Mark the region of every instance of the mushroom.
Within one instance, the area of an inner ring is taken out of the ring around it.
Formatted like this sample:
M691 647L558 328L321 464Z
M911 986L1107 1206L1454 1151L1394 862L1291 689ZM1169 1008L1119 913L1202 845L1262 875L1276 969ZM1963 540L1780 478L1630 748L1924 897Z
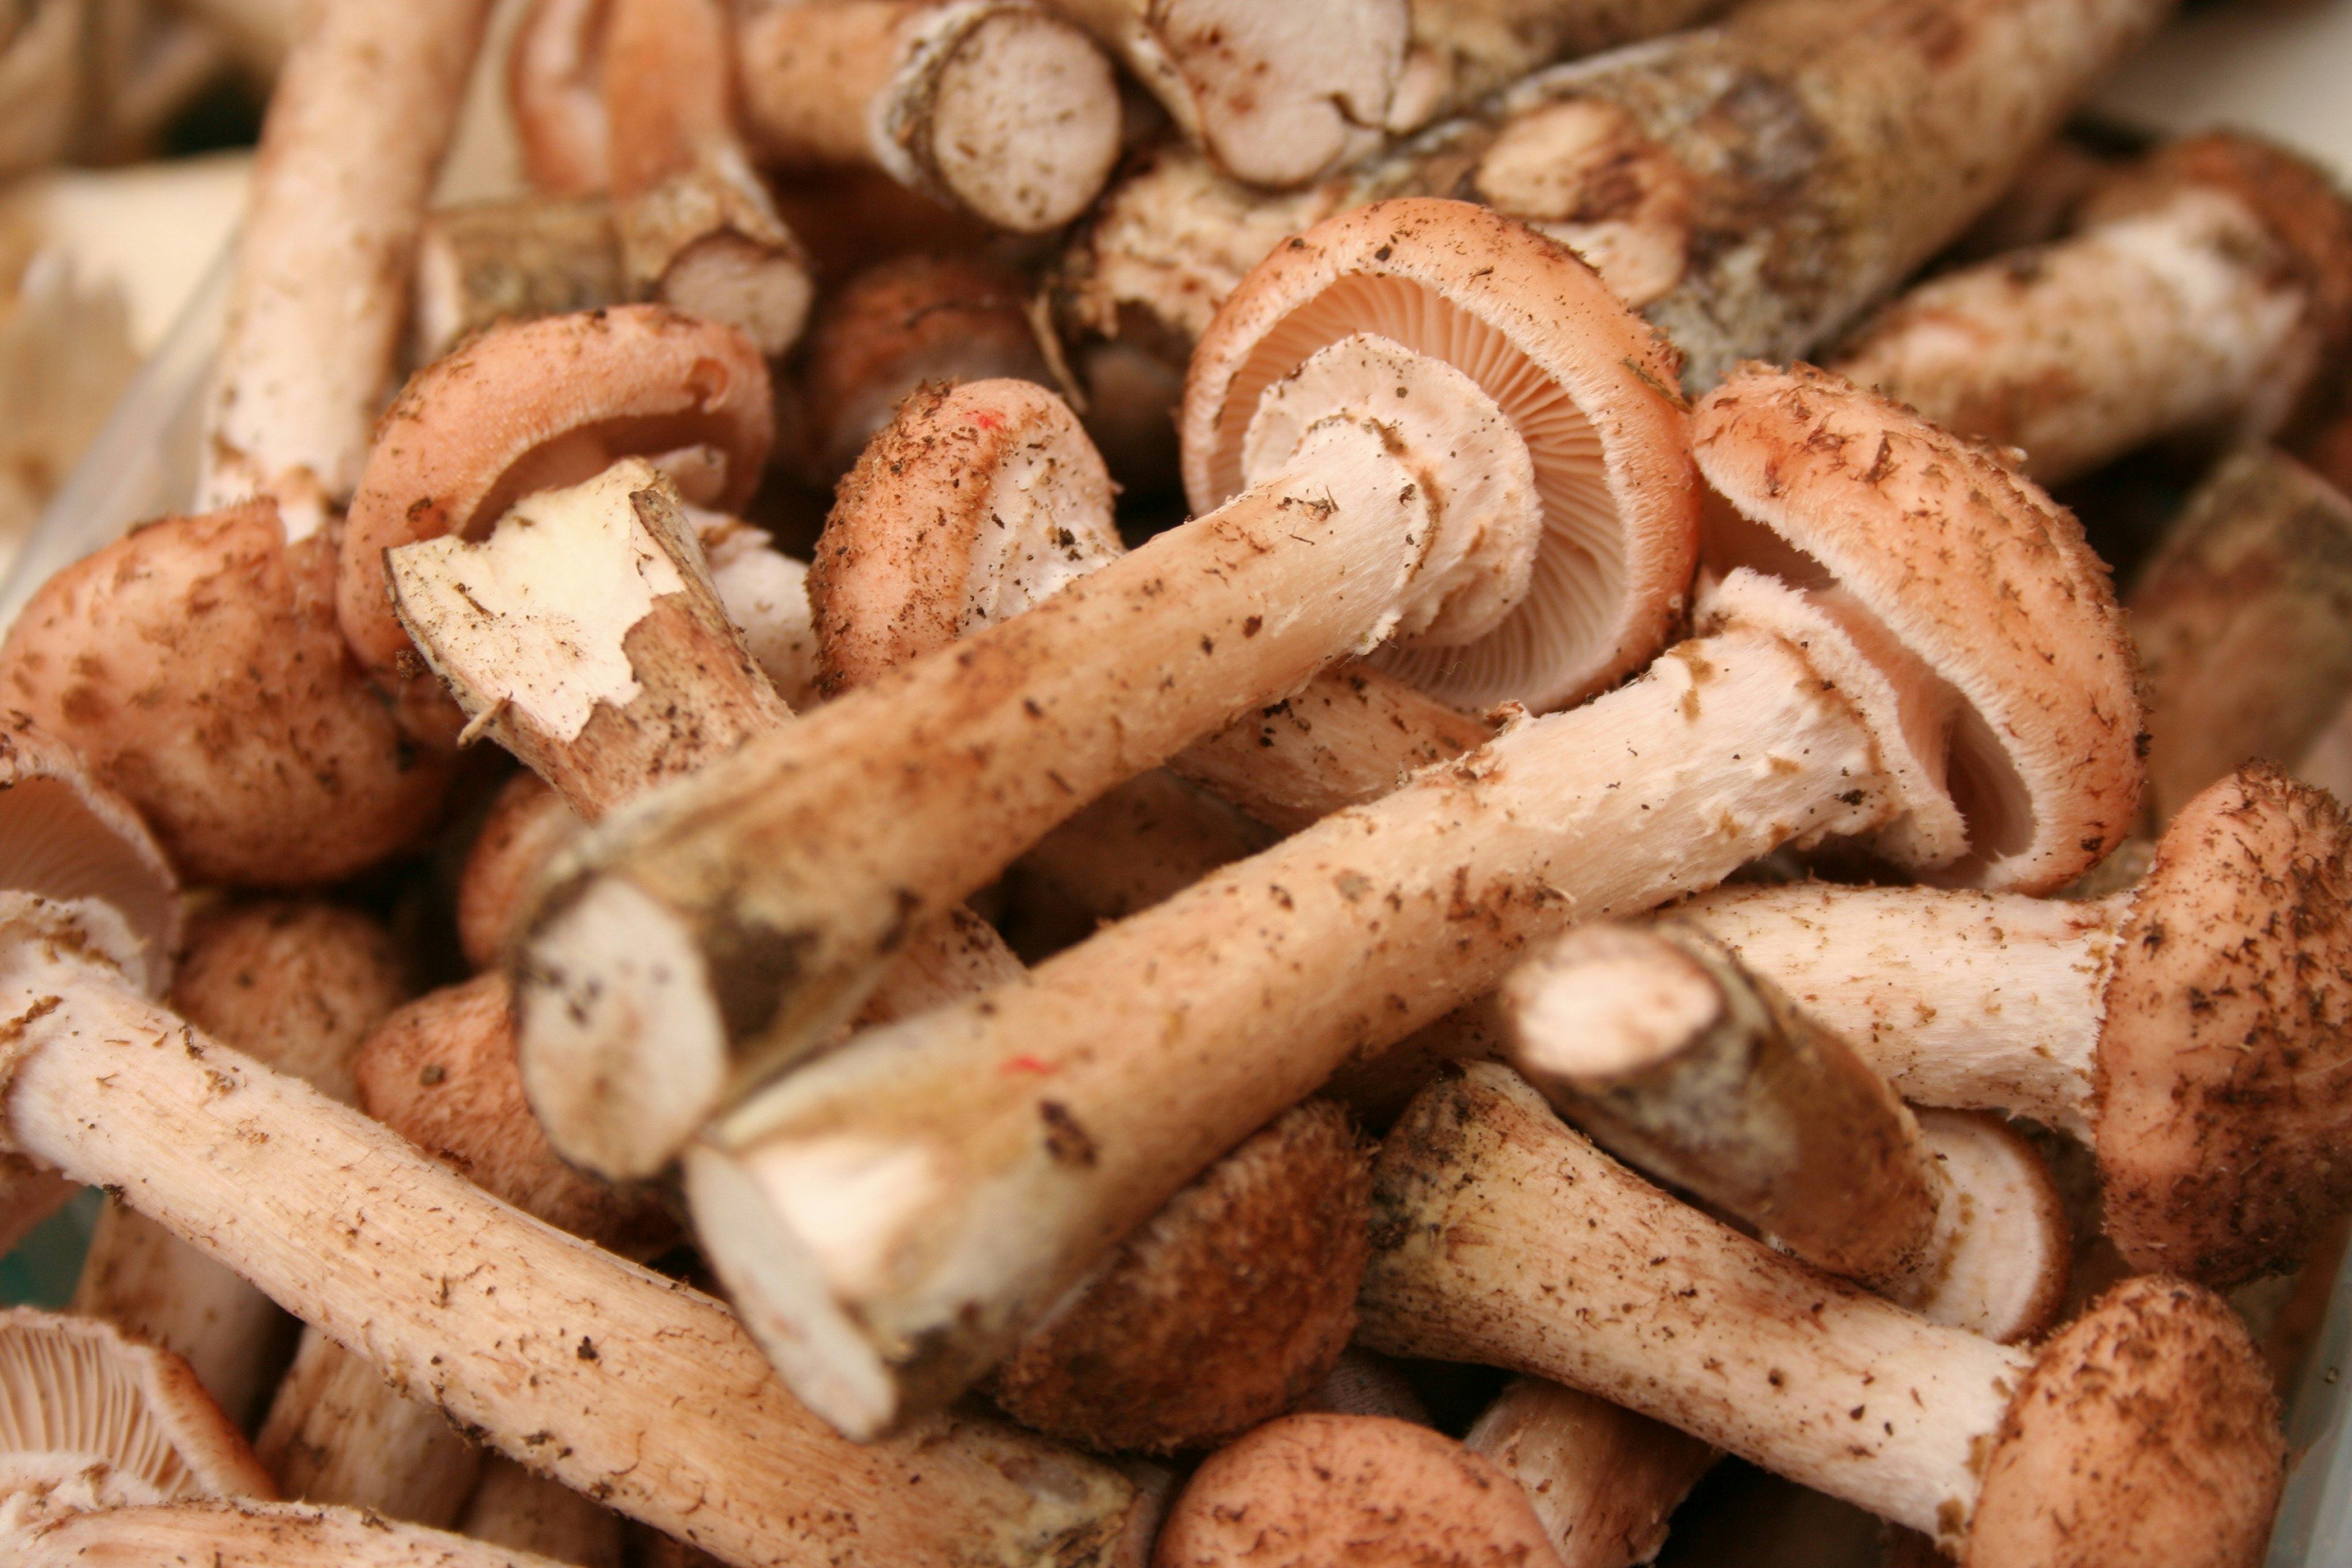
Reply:
M749 162L732 121L733 38L726 0L607 0L603 11L602 82L608 126L610 187L625 274L634 294L739 329L765 356L779 356L799 338L814 293L804 255Z
M2284 1445L2270 1382L2242 1328L2222 1301L2193 1285L2153 1276L2125 1280L2035 1351L2001 1346L1963 1330L1937 1326L1741 1237L1641 1182L1561 1123L1534 1090L1500 1064L1478 1063L1425 1090L1386 1142L1375 1169L1374 1258L1361 1303L1365 1342L1390 1353L1476 1361L1566 1383L1624 1404L1789 1478L1926 1533L1966 1563L2153 1562L2249 1568L2260 1561L2283 1478Z
M2032 1147L1991 1121L1948 1112L1916 1118L1850 1046L1799 1011L1777 988L1747 973L1725 948L1698 930L1670 921L1646 930L1599 922L1571 930L1513 972L1500 992L1516 1067L1559 1110L1630 1163L1756 1227L1792 1257L1863 1283L1935 1321L1969 1329L2003 1343L2031 1339L2048 1327L2065 1293L2072 1243L2055 1187Z
M849 1432L873 1431L961 1386L1208 1158L1330 1076L1496 984L1528 943L1580 920L1635 914L1722 878L1780 845L1846 837L1944 881L2036 891L2063 886L2123 834L2136 803L2137 714L2128 652L2104 573L2071 518L1977 447L1821 373L1755 370L1727 383L1696 410L1698 458L1717 489L1765 521L1724 527L1722 564L1778 562L1785 578L1738 566L1701 605L1706 635L1667 651L1643 679L1571 710L1518 722L1488 745L1306 830L1037 966L1024 983L874 1032L768 1086L714 1126L687 1158L688 1188L708 1255L796 1331L761 1335L803 1396ZM1093 1161L1069 1160L1063 1125L1083 1129Z
M237 1430L206 1394L184 1360L167 1351L125 1339L116 1328L99 1321L17 1308L0 1312L0 1552L12 1546L16 1533L79 1511L191 1498L275 1495L274 1488Z
M665 458L687 500L732 510L749 500L758 483L772 434L772 406L766 367L750 341L727 327L640 304L495 329L418 374L384 417L345 526L335 598L341 629L359 662L401 700L404 726L422 740L446 747L457 730L437 683L420 667L390 604L383 552L415 540L485 531L525 493L584 481L626 454Z
M465 1535L491 1545L530 1553L577 1568L623 1568L623 1532L619 1518L585 1497L499 1456L488 1459L458 1526Z
M1683 384L1695 393L1713 386L1747 357L1788 362L1830 338L1958 234L2055 130L2074 103L2168 13L2164 0L2037 0L1989 11L1973 0L1895 0L1864 12L1803 0L1754 0L1717 24L1534 74L1461 119L1441 124L1315 190L1260 197L1181 154L1162 158L1109 193L1065 267L1075 314L1099 332L1134 331L1136 314L1172 342L1189 342L1244 270L1290 233L1345 207L1402 195L1469 195L1571 245L1684 353Z
M2226 456L2198 486L2127 595L2133 635L2147 676L2148 816L2158 826L2171 820L2189 799L2250 756L2294 766L2320 742L2352 686L2352 501L2301 464L2272 448L2257 447Z
M2233 441L2261 440L2331 397L2352 332L2352 214L2321 171L2286 150L2245 135L2221 132L2173 143L2092 194L2070 238L1938 276L1913 289L1864 325L1831 363L1839 373L1913 405L1948 428L2023 449L2027 472L2055 484L2170 431L2223 429Z
M524 168L532 187L543 195L584 198L609 189L610 126L602 89L604 26L608 0L532 0L517 25L506 63L507 100Z
M232 284L228 321L205 416L196 510L210 511L257 495L277 500L289 545L309 539L352 494L367 455L372 427L394 375L418 227L484 26L488 0L432 0L416 5L319 5L307 11L271 98Z
M499 324L615 305L628 297L610 203L602 197L532 197L450 205L426 214L419 235L411 324L412 361L422 365L436 361L474 334Z
M432 1399L395 1385L373 1363L314 1325L306 1328L257 1435L256 1449L283 1495L312 1503L346 1506L438 1529L453 1526L479 1475L484 1454Z
M2344 921L2352 827L2332 798L2252 764L2203 791L2176 816L2138 887L2093 902L2043 901L1995 893L1816 885L1720 889L1679 909L1844 1038L1908 1099L1923 1104L2007 1110L2070 1131L2097 1152L2109 1234L2135 1268L2175 1272L2220 1287L2295 1265L2315 1237L2352 1198L2341 1089L2352 1063L2342 1032L2352 1015L2352 931Z
M80 51L86 24L87 0L37 0L15 10L0 37L0 99L13 107L5 128L0 130L0 178L9 178L61 159L75 132Z
M11 1561L26 1568L73 1568L94 1563L203 1563L207 1568L562 1568L559 1560L392 1520L373 1510L239 1500L113 1509L73 1516L26 1533Z
M528 895L541 872L585 825L536 773L520 770L498 794L467 856L457 894L456 913L461 949L468 963L478 971L499 963L527 909Z
M1465 1433L1463 1445L1518 1483L1564 1568L1622 1568L1654 1560L1666 1538L1669 1518L1692 1487L1718 1458L1713 1447L1663 1424L1594 1396L1539 1377L1515 1377Z
M787 705L796 710L814 705L816 696L818 651L808 587L809 566L777 549L770 532L726 514L688 507L686 513L693 524L715 590L727 617L743 637L746 650Z
M1692 26L1724 7L1721 0L1412 0L1410 52L1385 123L1392 131L1411 130L1482 100L1556 61L1578 58Z
M1398 634L1449 647L1408 655L1424 668L1459 669L1445 693L1462 700L1490 687L1554 706L1608 684L1646 658L1678 610L1696 507L1681 418L1656 342L1566 250L1463 203L1391 203L1338 218L1272 258L1202 360L1193 388L1247 440L1255 484L1210 515L1164 533L1034 607L888 674L661 795L582 843L583 872L551 891L530 940L520 996L527 1070L577 1079L579 1061L641 1059L644 1074L740 1086L798 1058L856 1008L904 931L987 881L1039 837L1111 786L1305 681L1334 658ZM592 956L592 942L674 954L680 994L738 997L750 1005L699 1033L673 1022L644 1049L634 1025L653 1005ZM632 1172L670 1156L688 1128L651 1131ZM558 1146L582 1159L590 1137L557 1128ZM1220 1150L1282 1107L1221 1132Z
M1171 1509L1153 1557L1154 1568L1204 1568L1241 1562L1291 1568L1342 1561L1370 1568L1416 1568L1434 1563L1470 1568L1548 1568L1556 1561L1528 1499L1512 1479L1465 1446L1427 1427L1381 1415L1295 1415L1259 1427L1213 1454L1192 1476Z
M748 137L762 158L794 166L871 164L909 188L1014 234L1043 234L1077 217L1102 187L1120 150L1121 115L1118 86L1109 64L1093 42L1053 9L1020 0L835 0L815 5L771 0L747 7L740 24L739 79Z
M140 934L170 905L168 883L142 875L158 858L125 812L112 808L128 836L84 858L124 900L6 894L0 1003L7 1044L0 1072L0 1132L9 1148L88 1184L120 1187L126 1202L226 1260L298 1315L365 1355L406 1391L436 1404L501 1452L737 1564L775 1563L826 1555L846 1567L925 1561L982 1540L1011 1559L1119 1540L1136 1492L1118 1473L1046 1440L981 1419L942 1418L878 1447L847 1444L786 1396L723 1305L516 1214L372 1121L230 1050L142 998L126 977L147 973ZM37 776L71 787L71 763L52 751L37 774L17 735L18 794Z

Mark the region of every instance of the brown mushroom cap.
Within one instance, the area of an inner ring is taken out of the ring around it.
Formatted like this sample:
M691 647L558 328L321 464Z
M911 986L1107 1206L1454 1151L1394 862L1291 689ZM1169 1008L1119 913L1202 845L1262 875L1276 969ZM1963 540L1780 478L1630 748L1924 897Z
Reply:
M343 632L361 662L382 676L411 645L390 605L383 553L392 547L452 533L472 538L525 494L591 479L621 457L695 452L692 462L667 464L687 501L724 510L740 510L758 485L772 435L772 394L766 364L750 341L733 329L653 305L631 305L536 321L489 331L417 374L383 418L345 524L337 603Z
M526 912L540 873L561 849L585 829L586 824L536 774L526 770L516 773L497 795L467 857L455 902L460 945L469 964L480 971L499 963Z
M58 900L99 900L122 916L134 950L117 954L130 984L159 995L169 983L183 933L179 887L170 864L138 815L126 802L94 781L73 752L20 712L0 713L0 889Z
M315 900L265 900L211 910L195 919L170 995L170 1007L197 1028L347 1104L355 1100L352 1057L368 1031L407 997L406 965L389 931L362 912Z
M427 994L385 1018L361 1047L355 1065L361 1104L367 1112L493 1194L546 1222L628 1257L651 1257L676 1240L677 1225L657 1196L643 1190L613 1187L564 1163L547 1143L529 1109L516 1060L509 978L500 970Z
M1440 698L1472 709L1511 699L1542 710L1565 706L1634 671L1658 649L1678 612L1694 558L1698 488L1691 469L1675 353L1570 250L1518 224L1466 203L1417 198L1379 203L1331 219L1275 248L1232 292L1194 350L1180 421L1188 497L1204 513L1244 488L1242 447L1262 394L1321 350L1355 333L1373 333L1460 369L1499 405L1534 457L1544 530L1528 596L1489 634L1463 647L1388 647L1377 660Z
M844 479L811 568L809 592L821 647L820 687L830 695L865 682L1040 598L1124 550L1112 521L1113 489L1101 459L1069 409L1055 394L1025 380L998 378L919 391L904 404ZM983 604L974 605L969 588L975 575L994 585Z
M2095 1132L2109 1233L2135 1268L2172 1272L2221 1286L2294 1266L2352 1194L2352 820L2330 795L2290 780L2267 764L2250 764L2197 795L2168 826L2119 936L2094 1076Z
M1212 1456L1194 1475L1168 1513L1153 1560L1154 1568L1205 1568L1244 1562L1261 1568L1318 1568L1342 1562L1353 1568L1542 1568L1558 1561L1522 1489L1490 1461L1430 1428L1386 1417L1303 1414L1271 1422Z
M2250 1568L2261 1560L2283 1481L2284 1449L2270 1379L2242 1325L2220 1298L2179 1280L2143 1276L2119 1283L2045 1346L2010 1405L1991 1452L1962 1558L1964 1568L2022 1564L2164 1563L2168 1568Z
M325 534L287 545L274 505L265 500L150 524L52 577L26 606L0 648L0 693L76 749L96 778L122 794L152 827L181 870L194 880L253 886L300 886L344 878L409 845L436 814L448 773L445 763L417 755L345 650L335 612L336 551Z
M170 1352L128 1340L107 1322L21 1308L0 1312L0 1531L23 1518L129 1503L156 1503L180 1498L276 1495L276 1488L240 1434L204 1390L184 1361Z
M1370 1166L1343 1110L1331 1101L1308 1100L1277 1119L1176 1194L1096 1276L1000 1363L992 1388L997 1404L1026 1426L1099 1449L1166 1452L1219 1443L1284 1411L1313 1391L1333 1367L1355 1326L1354 1302L1369 1254Z
M1934 868L1937 879L1979 887L2047 892L2073 879L2127 835L2138 793L2140 710L2132 659L2105 567L2090 550L2074 518L1981 447L1930 424L1910 411L1821 370L1747 365L1698 403L1692 426L1699 464L1709 483L1746 518L1769 531L1768 565L1800 588L1840 588L1868 633L1895 641L1954 694L1945 729L1918 751L1947 753L1940 784L1967 826L1967 850L1957 862Z

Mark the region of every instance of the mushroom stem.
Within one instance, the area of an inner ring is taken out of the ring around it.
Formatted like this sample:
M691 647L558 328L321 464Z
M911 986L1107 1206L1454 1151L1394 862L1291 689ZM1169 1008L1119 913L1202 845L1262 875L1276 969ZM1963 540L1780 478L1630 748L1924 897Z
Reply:
M1413 0L1410 55L1386 123L1391 132L1412 131L1444 114L1454 113L1556 61L1578 58L1684 28L1727 7L1719 0Z
M1015 1563L1056 1552L1074 1563L1119 1533L1133 1489L1114 1472L1048 1443L984 1421L944 1419L879 1447L845 1443L783 1394L723 1305L517 1215L362 1117L232 1053L119 988L30 932L13 950L4 1120L10 1144L86 1182L120 1185L129 1202L236 1267L297 1314L364 1353L396 1384L437 1404L501 1452L734 1563L904 1563L946 1560L982 1541ZM53 905L42 917L53 942L78 933Z
M1490 1461L1520 1484L1564 1568L1624 1568L1653 1561L1666 1539L1669 1517L1718 1456L1707 1444L1619 1405L1542 1378L1516 1377L1477 1419L1464 1438L1465 1447Z
M204 1563L208 1568L564 1568L565 1562L394 1520L357 1508L332 1508L241 1500L120 1508L77 1514L31 1533L11 1561L23 1568L54 1568L106 1563Z
M735 131L731 108L734 40L724 0L611 0L605 24L602 76L610 137L610 182L625 277L640 298L657 298L681 310L737 327L768 357L780 354L798 339L814 293L803 254L750 163Z
M454 128L466 79L481 36L489 0L435 0L389 6L354 0L310 6L272 96L239 247L228 321L206 413L197 508L207 511L257 494L277 499L289 543L316 532L329 510L348 503L369 449L375 418L394 384L415 239L436 170Z
M2293 765L2315 751L2352 683L2352 502L2301 463L2263 447L2227 456L2199 485L2126 600L2148 693L2147 812L2158 826L2168 823L2191 797L2251 757Z
M1515 971L1499 994L1513 1038L1513 1064L1562 1112L1629 1163L1756 1227L1792 1257L1864 1284L1928 1318L2010 1343L2041 1331L2063 1295L2070 1244L2051 1179L2023 1142L1949 1122L1930 1132L1848 1045L1801 1013L1777 988L1751 977L1722 945L1695 928L1670 921L1644 930L1594 923L1570 931Z
M493 1456L487 1460L459 1525L464 1535L497 1547L535 1554L574 1568L622 1568L624 1546L622 1524L615 1515L583 1496L503 1458Z
M498 323L597 309L628 298L610 203L600 195L578 197L524 197L437 209L425 216L419 237L411 337L415 363L428 363L456 348L460 342Z
M742 21L739 69L749 136L764 157L803 164L872 164L901 184L1014 233L1043 234L1076 217L1100 190L1119 152L1121 112L1112 69L1092 40L1050 10L1019 0L829 0L825 5L771 4L753 7Z
M2236 442L2273 435L2315 389L2333 384L2352 322L2352 216L2321 173L2291 153L2250 138L2221 132L2174 144L2091 198L2083 226L2072 238L1942 275L1912 289L1867 323L1832 364L1841 374L1912 405L1947 427L2025 450L2027 470L2044 484L2063 480L2168 431L2224 428Z
M2226 1306L2194 1288L2150 1279L2127 1282L2037 1354L1927 1322L1733 1233L1633 1176L1559 1121L1534 1090L1502 1066L1480 1063L1425 1091L1386 1142L1375 1173L1375 1257L1362 1301L1365 1342L1388 1352L1497 1364L1590 1390L1969 1553L1969 1561L2016 1561L1996 1548L2031 1518L2077 1528L2074 1561L2123 1563L2149 1552L2217 1565L2256 1562L2279 1488L2283 1447L2258 1359Z
M454 1525L478 1479L484 1455L433 1401L394 1386L368 1359L346 1348L316 1325L308 1326L256 1438L257 1454L287 1498L358 1509L439 1530Z

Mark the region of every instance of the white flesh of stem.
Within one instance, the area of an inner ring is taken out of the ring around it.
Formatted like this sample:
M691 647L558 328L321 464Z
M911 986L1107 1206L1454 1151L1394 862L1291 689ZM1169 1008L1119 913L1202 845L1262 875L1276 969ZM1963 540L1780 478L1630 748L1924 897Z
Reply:
M2036 1158L2021 1140L1985 1127L1974 1118L1930 1109L1916 1112L1921 1132L1942 1172L1944 1193L1919 1293L1905 1302L1932 1322L1960 1328L2000 1342L2011 1342L2042 1326L2034 1320L2053 1297L2052 1278L2068 1266L2070 1239L2046 1206L2047 1177L2031 1165Z

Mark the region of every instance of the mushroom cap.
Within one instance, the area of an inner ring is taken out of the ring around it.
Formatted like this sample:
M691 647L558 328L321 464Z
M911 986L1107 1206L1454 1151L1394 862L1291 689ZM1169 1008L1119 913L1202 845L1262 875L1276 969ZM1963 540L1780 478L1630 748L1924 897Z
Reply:
M1457 647L1385 647L1376 661L1442 699L1475 709L1510 699L1539 710L1567 706L1634 671L1656 653L1680 613L1696 552L1698 495L1675 354L1573 252L1516 222L1463 202L1413 197L1375 204L1329 219L1277 247L1232 291L1194 350L1180 418L1186 489L1193 509L1205 513L1244 488L1242 448L1262 394L1327 346L1358 333L1372 333L1460 369L1502 408L1534 458L1544 526L1529 595L1487 637Z
M1165 1204L1087 1284L1074 1293L998 1367L992 1391L998 1404L1024 1425L1098 1449L1165 1452L1215 1444L1282 1413L1312 1392L1333 1368L1355 1325L1354 1303L1369 1255L1370 1165L1343 1109L1317 1099L1295 1107L1226 1155Z
M615 1187L565 1164L549 1145L525 1099L516 1056L510 980L502 969L431 993L384 1018L362 1046L354 1064L361 1106L371 1115L502 1200L549 1224L627 1257L651 1257L676 1241L677 1225L657 1195L645 1189Z
M341 879L407 847L436 817L450 772L444 761L418 755L344 647L335 612L336 546L324 533L288 545L274 506L265 500L149 524L53 576L32 598L0 647L0 693L75 749L96 778L127 798L191 880L246 886L299 886Z
M685 461L661 461L688 502L738 510L757 488L772 437L772 397L766 363L750 340L735 329L652 305L629 305L540 320L492 330L416 374L381 421L345 524L336 600L343 633L362 663L382 675L411 644L391 607L383 552L392 547L452 533L471 538L527 493L589 480L622 457L691 454Z
M1937 881L2040 893L2065 885L2126 836L2139 794L2141 712L2134 662L2108 575L2072 515L1982 447L1835 375L1802 364L1789 372L1749 363L1701 400L1693 417L1697 460L1710 485L1744 517L1769 531L1770 565L1799 588L1834 588L1873 636L1888 637L1953 691L1943 785L1968 827L1967 849L1956 862L1933 868Z
M315 900L264 900L211 909L194 920L170 994L171 1009L208 1035L281 1072L292 1074L343 1104L355 1100L352 1058L370 1030L408 996L407 966L388 929L361 911Z
M2297 1265L2318 1236L2352 1201L2352 821L2333 797L2257 763L2206 788L2179 812L2161 840L2118 938L2094 1074L2094 1123L2109 1233L2133 1268L2187 1275L2219 1288Z
M60 1511L187 1498L276 1497L276 1487L242 1436L205 1391L184 1360L169 1351L132 1342L101 1321L20 1308L0 1312L0 1540L11 1525Z
M121 915L136 951L109 955L121 963L130 983L150 995L161 994L169 983L183 933L179 886L170 863L137 813L121 798L95 781L71 750L19 712L0 713L0 889L60 900L100 900Z
M2011 1403L1994 1442L1961 1559L1964 1568L2019 1564L2165 1563L2169 1568L2249 1568L2260 1562L2283 1484L2284 1448L2269 1374L2238 1319L2218 1297L2178 1279L2144 1276L2121 1281L2044 1346Z
M999 378L917 391L872 440L845 480L814 552L808 588L821 647L819 685L836 694L1026 606L1123 552L1113 518L1113 487L1101 459L1066 404L1046 388L1024 380Z
M497 795L467 858L456 899L456 915L461 948L468 963L479 971L499 963L527 913L541 874L561 850L585 830L586 824L536 774L525 769L513 775Z
M1245 1562L1256 1568L1314 1568L1343 1561L1352 1568L1540 1568L1558 1560L1522 1488L1497 1467L1448 1436L1412 1423L1374 1415L1298 1415L1268 1423L1212 1456L1193 1475L1164 1521L1153 1561L1155 1568L1198 1568Z

